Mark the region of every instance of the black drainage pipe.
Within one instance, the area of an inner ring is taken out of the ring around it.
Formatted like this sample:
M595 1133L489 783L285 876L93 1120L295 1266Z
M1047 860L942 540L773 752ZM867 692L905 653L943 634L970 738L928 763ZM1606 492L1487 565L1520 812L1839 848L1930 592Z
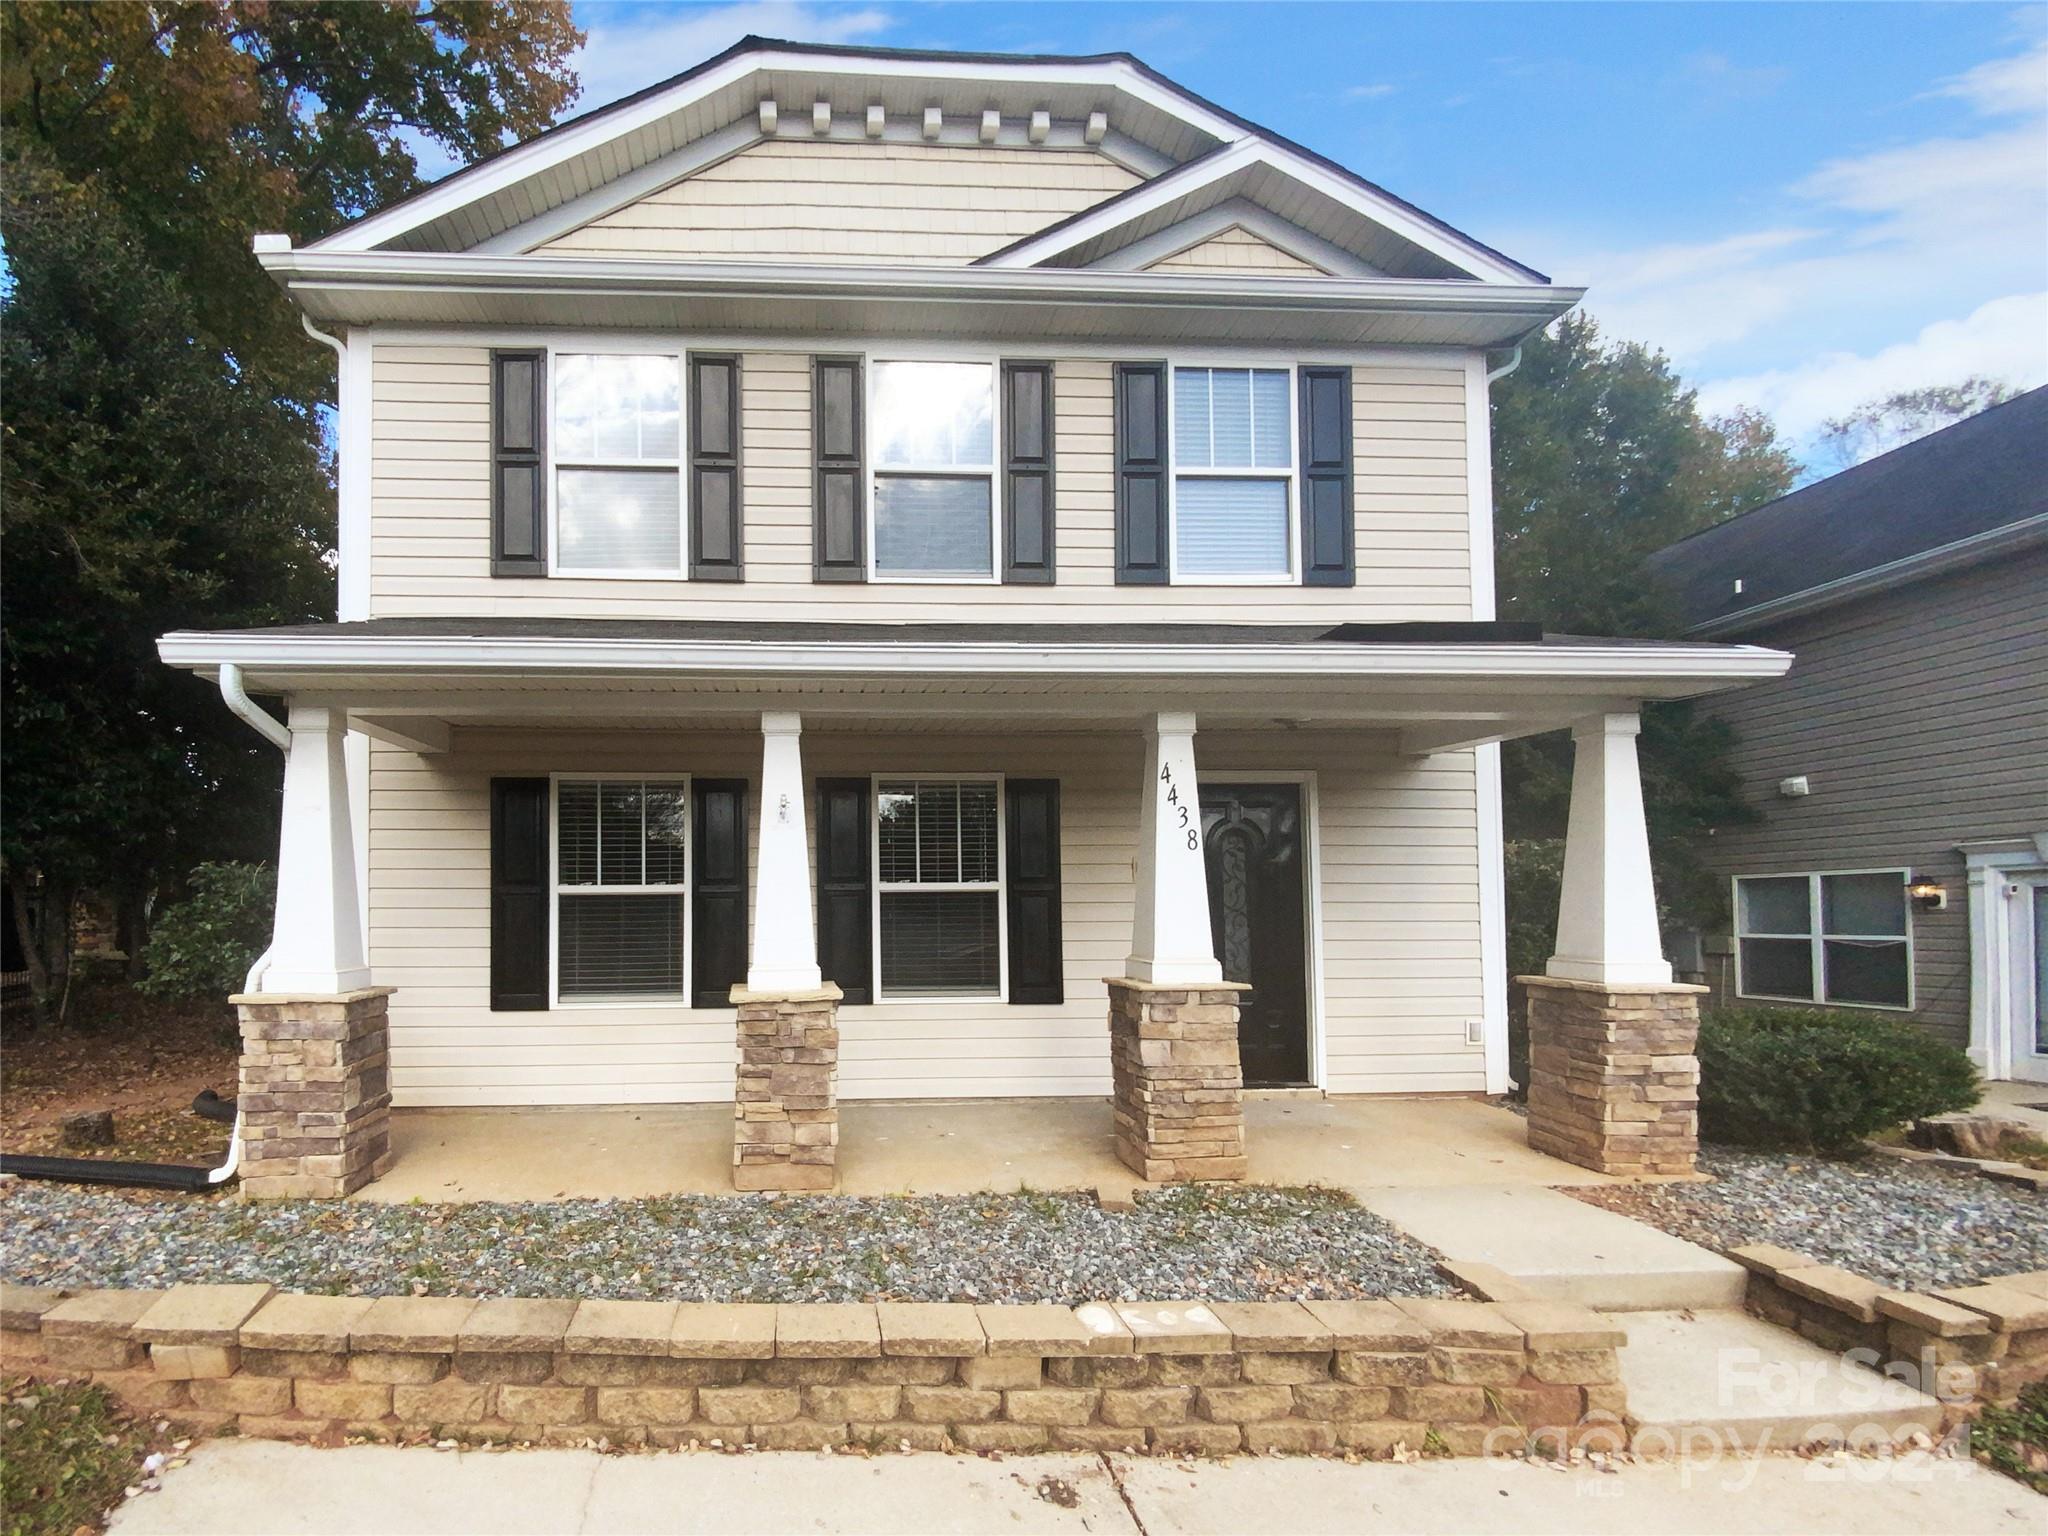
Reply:
M194 1114L213 1122L231 1125L235 1122L237 1110L236 1100L223 1099L211 1088L201 1091L191 1103L191 1110Z
M180 1165L141 1163L102 1159L49 1157L19 1154L0 1154L0 1174L10 1174L25 1178L87 1184L160 1188L200 1193L214 1186L209 1168Z

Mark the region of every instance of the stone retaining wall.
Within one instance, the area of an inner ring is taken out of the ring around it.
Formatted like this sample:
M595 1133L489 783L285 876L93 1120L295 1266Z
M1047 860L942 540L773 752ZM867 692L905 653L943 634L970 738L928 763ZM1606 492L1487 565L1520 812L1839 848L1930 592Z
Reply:
M8 1368L88 1374L136 1407L192 1429L279 1438L429 1434L476 1439L797 1449L1134 1450L1168 1453L1309 1452L1489 1454L1541 1445L1626 1443L1616 1354L1624 1336L1596 1313L1557 1303L1490 1304L1442 1300L1057 1306L883 1305L729 1305L524 1299L358 1298L276 1293L265 1284L145 1291L0 1288L0 1347Z
M2028 1272L1924 1294L1889 1290L1862 1276L1774 1245L1748 1245L1728 1252L1749 1271L1747 1307L1763 1318L1837 1352L1864 1351L1873 1367L1941 1400L1954 1420L1970 1417L1984 1404L2010 1405L2023 1387L2048 1378L2048 1271Z

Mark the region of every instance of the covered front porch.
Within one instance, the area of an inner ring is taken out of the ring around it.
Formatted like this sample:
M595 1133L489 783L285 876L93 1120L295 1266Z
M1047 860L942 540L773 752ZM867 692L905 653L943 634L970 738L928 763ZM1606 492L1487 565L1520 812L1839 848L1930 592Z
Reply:
M1010 626L1000 642L967 627L482 621L376 621L249 634L167 637L166 659L218 677L226 697L288 752L275 940L244 995L243 1187L253 1194L347 1194L433 1144L394 1132L389 1109L506 1109L543 1146L562 1106L715 1104L733 1188L818 1190L929 1179L885 1150L951 1135L871 1100L1085 1101L1017 1128L1016 1152L1101 1187L1104 1138L1128 1178L1289 1178L1288 1134L1344 1146L1344 1125L1243 1102L1247 1082L1336 1094L1497 1093L1508 1085L1497 742L1568 726L1578 755L1556 956L1535 986L1531 1146L1606 1172L1673 1173L1691 1165L1689 990L1672 988L1657 931L1634 743L1640 701L1693 695L1782 671L1787 658L1751 648L1544 639L1513 626ZM1360 1183L1425 1157L1410 1136L1375 1145ZM248 704L249 691L287 698L286 724ZM1007 1179L994 1141L968 1181Z
M392 1168L352 1198L389 1203L632 1198L726 1193L731 1187L731 1111L719 1104L603 1108L398 1110L391 1120ZM1477 1098L1371 1098L1251 1093L1243 1106L1248 1182L1277 1186L1331 1188L1357 1195L1376 1189L1595 1184L1614 1180L1530 1149L1521 1115ZM948 1195L1019 1191L1096 1191L1113 1198L1147 1186L1117 1159L1112 1111L1106 1099L1049 1098L958 1101L859 1101L841 1105L837 1190L851 1196Z

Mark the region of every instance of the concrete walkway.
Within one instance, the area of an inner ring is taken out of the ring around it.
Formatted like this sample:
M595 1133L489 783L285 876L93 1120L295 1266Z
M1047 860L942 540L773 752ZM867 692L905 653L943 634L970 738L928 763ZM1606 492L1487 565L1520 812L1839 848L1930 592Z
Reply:
M1112 1536L1319 1536L1323 1533L1569 1533L1573 1536L1689 1536L1693 1533L2029 1533L2048 1529L2048 1500L1968 1463L1913 1456L1895 1463L1768 1458L1631 1466L1610 1474L1508 1461L1460 1460L1399 1465L1246 1458L1216 1464L1071 1455L990 1460L932 1455L862 1459L788 1453L743 1457L674 1454L609 1457L586 1451L455 1453L370 1447L325 1451L273 1442L224 1440L198 1446L189 1465L165 1475L163 1489L125 1504L111 1520L111 1536L516 1536L526 1533L889 1533L1108 1533Z
M393 1168L352 1198L385 1202L628 1198L676 1194L730 1194L730 1104L595 1109L406 1109L392 1114ZM1358 1192L1389 1186L1436 1188L1483 1184L1525 1187L1614 1182L1529 1149L1524 1119L1481 1100L1353 1098L1254 1094L1245 1105L1250 1182L1274 1185L1321 1185ZM851 1102L841 1107L840 1191L850 1195L957 1194L990 1191L1132 1188L1133 1178L1113 1154L1111 1109L1104 1098L977 1101Z

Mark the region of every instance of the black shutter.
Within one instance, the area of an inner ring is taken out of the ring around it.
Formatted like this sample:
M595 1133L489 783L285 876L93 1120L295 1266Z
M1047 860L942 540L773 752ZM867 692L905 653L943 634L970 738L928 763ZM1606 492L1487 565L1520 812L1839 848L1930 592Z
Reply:
M490 1002L492 1011L536 1011L548 1008L550 867L548 840L549 781L545 778L492 778L490 785L490 859L491 881Z
M1045 362L1007 362L1002 363L1005 463L1003 494L1004 551L1002 580L1017 584L1051 584L1055 578L1054 420L1052 364Z
M692 784L694 850L692 860L692 1006L721 1007L729 1002L731 989L745 981L748 959L748 786L746 780L694 780Z
M1347 367L1304 367L1300 370L1302 485L1301 531L1303 584L1311 586L1350 586L1354 584L1354 521L1352 487L1351 379Z
M1007 811L1008 999L1011 1004L1063 1003L1059 781L1009 779L1006 784Z
M818 956L823 979L840 986L844 1002L863 1004L872 1001L871 872L869 853L869 781L865 779L821 779L817 786L816 850Z
M1118 364L1115 371L1116 451L1115 520L1116 581L1120 584L1166 584L1169 579L1167 508L1167 369L1162 363L1128 364Z
M814 580L860 582L866 579L864 441L862 423L862 365L859 358L816 358L813 367L814 521Z
M689 359L690 429L690 577L694 580L743 580L743 558L740 462L740 364L737 356L692 354Z
M546 353L540 350L495 350L491 353L492 483L493 526L492 569L493 576L531 577L547 575L545 496L543 460L546 404Z

